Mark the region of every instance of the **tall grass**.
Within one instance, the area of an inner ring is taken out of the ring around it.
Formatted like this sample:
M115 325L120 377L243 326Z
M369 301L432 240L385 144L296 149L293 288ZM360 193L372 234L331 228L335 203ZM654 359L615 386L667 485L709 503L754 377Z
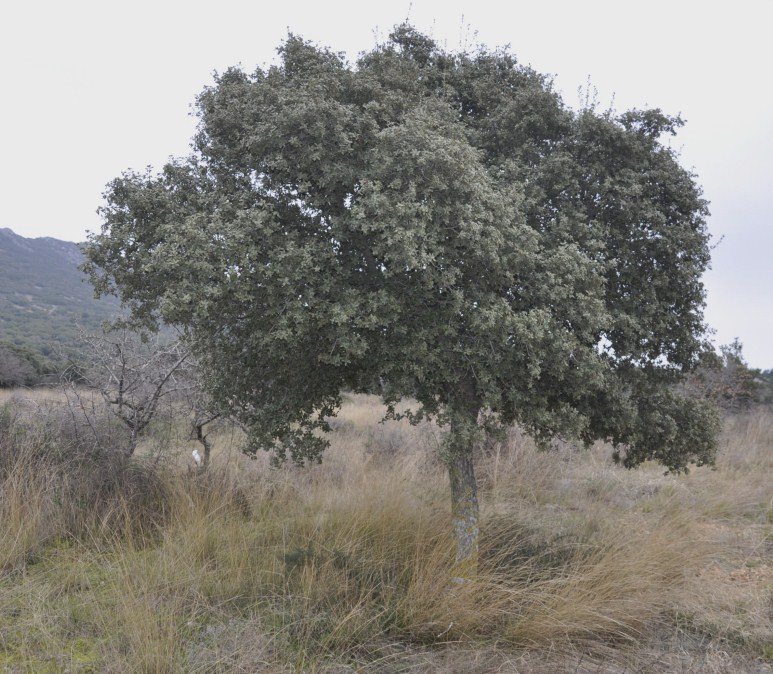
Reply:
M551 453L538 452L526 436L514 430L504 442L482 449L478 460L483 518L480 574L476 582L451 584L453 556L447 477L432 452L439 430L396 423L378 425L382 409L373 398L355 397L345 406L322 466L270 470L265 460L250 461L221 443L206 473L185 465L186 449L167 447L172 462L130 461L58 441L45 424L62 424L62 418L33 419L6 405L0 419L0 663L29 671L195 672L284 671L467 671L487 657L499 662L532 651L606 660L636 651L665 630L732 640L750 659L764 653L770 618L734 588L731 574L748 569L746 584L765 597L771 503L761 472L770 468L771 420L762 416L730 421L718 471L700 469L687 477L667 477L654 465L634 473L611 467L603 445L586 452L565 445ZM746 615L726 630L728 613L746 606ZM728 536L727 527L736 527L742 540ZM459 653L456 664L442 654Z

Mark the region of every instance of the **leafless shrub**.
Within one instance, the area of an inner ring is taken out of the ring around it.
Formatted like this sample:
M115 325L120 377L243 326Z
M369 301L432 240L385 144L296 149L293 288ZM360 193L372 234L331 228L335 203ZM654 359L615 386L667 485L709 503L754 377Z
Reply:
M169 340L161 336L137 333L125 328L104 331L101 335L81 333L85 362L72 364L65 376L71 408L79 407L86 419L93 418L93 401L82 399L83 386L98 392L109 409L126 428L129 436L125 452L132 455L142 434L162 409L162 403L170 400L191 386L190 380L180 376L184 365L190 358L190 353L181 340Z

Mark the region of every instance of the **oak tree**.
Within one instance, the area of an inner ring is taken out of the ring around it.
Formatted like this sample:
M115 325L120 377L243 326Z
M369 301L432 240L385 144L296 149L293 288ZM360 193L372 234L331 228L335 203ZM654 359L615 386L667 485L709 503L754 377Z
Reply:
M117 292L139 322L164 321L181 327L209 377L210 392L252 432L253 446L272 450L278 459L317 460L325 445L326 418L336 413L342 389L378 392L390 406L405 398L415 401L411 418L433 417L448 428L443 454L450 476L459 575L475 574L478 551L478 503L472 449L485 429L519 423L545 443L556 435L611 440L626 467L654 458L675 471L714 460L716 421L709 408L672 387L693 366L706 346L701 276L709 262L706 203L693 175L682 167L667 141L682 121L655 109L617 113L568 109L546 77L520 64L507 49L449 52L407 24L401 26L383 43L350 64L340 55L291 35L280 48L278 63L250 74L232 68L197 98L199 125L191 156L170 162L158 173L126 173L108 186L101 233L92 234L86 247L87 267L99 292Z

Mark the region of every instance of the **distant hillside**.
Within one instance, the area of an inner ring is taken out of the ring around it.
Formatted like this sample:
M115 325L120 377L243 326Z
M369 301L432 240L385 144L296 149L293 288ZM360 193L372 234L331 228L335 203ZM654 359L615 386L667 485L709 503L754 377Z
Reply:
M119 312L119 303L114 297L95 300L92 288L78 267L84 259L76 244L47 237L30 239L19 236L9 229L0 228L0 341L37 353L48 359L56 359L59 344L68 349L75 344L79 325L89 330L98 330L103 320L113 317Z

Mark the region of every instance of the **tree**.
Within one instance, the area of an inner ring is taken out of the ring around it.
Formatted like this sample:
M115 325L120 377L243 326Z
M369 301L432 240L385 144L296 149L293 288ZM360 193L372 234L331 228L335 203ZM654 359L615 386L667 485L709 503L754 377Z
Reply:
M725 413L737 413L747 410L753 405L765 401L765 380L762 371L749 367L743 355L743 346L737 337L732 343L718 347L721 354L709 353L705 354L700 366L687 378L685 385L691 394L704 397L712 401Z
M108 185L101 232L89 236L86 267L99 293L117 292L139 322L182 325L209 378L209 391L252 431L253 446L272 450L277 460L318 460L326 442L317 432L340 405L342 389L379 392L391 408L404 397L417 401L409 418L433 417L449 428L443 452L450 476L459 575L472 575L477 567L479 521L472 448L484 431L518 422L544 442L557 435L610 439L619 449L615 456L628 467L655 458L674 471L713 461L717 421L705 403L680 395L671 385L694 367L706 346L701 275L708 265L707 207L695 180L661 138L675 133L682 121L654 109L616 114L568 110L545 77L520 64L506 50L449 53L408 25L402 25L382 44L350 65L339 55L291 35L279 49L279 64L250 74L230 68L198 97L199 128L192 156L168 163L159 174L128 172Z
M138 333L126 328L107 329L99 335L82 332L81 339L86 363L72 365L65 377L73 383L85 384L99 391L106 405L128 430L129 436L126 453L132 455L144 431L157 415L160 402L182 392L188 393L189 383L181 376L183 367L190 356L189 351L181 341ZM88 418L87 407L80 398L78 388L73 384L69 389L79 401L81 408Z
M208 468L211 460L212 444L209 435L212 428L217 422L224 422L228 423L232 420L218 407L216 402L208 394L204 383L203 372L194 358L190 357L181 372L181 378L184 385L180 401L181 407L188 414L190 425L190 438L195 440L202 445L203 457L193 459L204 471Z
M759 386L759 401L764 404L769 405L773 402L773 369L769 369L760 371L758 376Z

